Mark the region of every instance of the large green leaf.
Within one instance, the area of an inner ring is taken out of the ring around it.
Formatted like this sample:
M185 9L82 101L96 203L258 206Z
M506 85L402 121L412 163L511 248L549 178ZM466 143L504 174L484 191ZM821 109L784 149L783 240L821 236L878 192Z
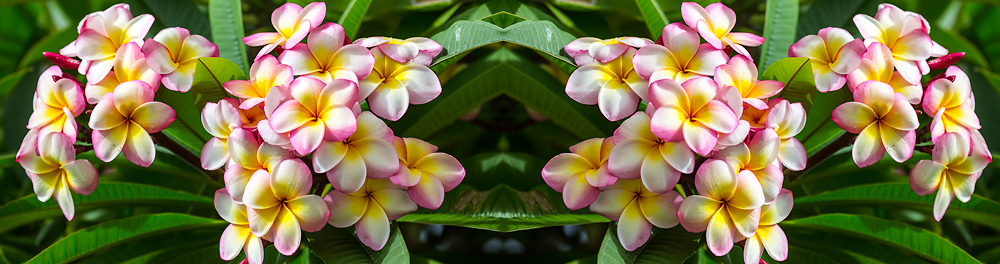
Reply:
M761 49L760 62L758 66L759 71L763 71L769 65L788 56L788 51L791 44L795 42L796 32L796 25L798 21L799 9L799 0L767 0L767 4L765 14L765 22L763 34L765 41Z
M443 46L443 51L432 64L436 69L443 65L448 65L453 63L465 53L474 49L491 44L501 42L511 43L527 47L553 59L557 63L564 64L573 67L573 61L568 57L561 54L563 47L575 39L573 35L564 31L551 21L543 20L535 20L525 17L527 11L521 11L518 15L528 20L502 27L479 19L494 14L470 15L476 20L462 20L456 21L444 30L429 37Z
M246 76L234 62L223 58L207 57L198 59L191 90L185 93L180 93L164 89L157 90L157 99L173 107L177 115L176 119L163 133L167 135L193 153L198 154L206 141L212 137L202 126L200 113L206 102L215 102L229 95L222 85L226 82L232 80L246 80Z
M31 259L27 263L68 263L119 245L127 244L132 241L152 236L177 232L187 232L192 230L216 228L224 228L225 221L180 214L169 213L167 214L141 215L128 218L105 222L68 235L54 244L50 246Z
M646 23L650 33L651 39L658 39L662 33L663 29L668 23L669 21L663 10L659 5L658 0L635 0L635 2L643 16L643 19Z
M898 222L869 216L841 214L826 214L807 218L791 220L780 223L783 229L792 230L812 230L827 233L831 233L851 236L870 243L876 243L887 246L940 263L981 263L969 254L946 239L929 231ZM795 240L789 240L789 244L796 244Z
M343 27L348 38L353 39L357 37L355 35L362 22L370 4L371 4L372 0L350 0L343 14L337 22Z
M245 35L244 31L241 4L239 0L209 0L209 20L211 24L211 30L214 43L218 45L220 57L227 59L236 63L243 72L247 72L249 68L247 61L247 51L242 39Z
M75 263L82 264L125 263L133 264L157 262L162 263L192 251L204 248L213 248L217 257L219 241L224 228L217 229L204 229L180 233L167 234L159 236L150 237L119 246L101 253L82 259Z
M808 111L813 103L811 99L812 95L817 92L811 65L808 58L798 57L779 59L768 66L759 79L766 80L775 80L784 83L784 89L776 96L786 99L791 102L797 102L802 103L806 110Z
M98 208L113 205L188 205L209 208L214 207L212 198L194 195L154 186L129 183L113 182L104 182L99 184L93 193L86 195L72 194L77 212L93 208ZM52 200L45 202L40 202L35 195L31 194L0 207L0 233L25 224L35 222L48 217L57 216L61 217L62 213L56 202Z
M429 104L412 106L406 115L411 118L404 118L392 125L393 129L403 136L425 138L456 120L463 114L500 95L505 95L521 102L547 117L555 123L581 138L607 137L614 128L612 123L606 121L596 107L585 106L573 101L566 96L561 83L535 65L507 49L500 49L459 73L443 85L443 93ZM529 22L525 21L511 26L513 27ZM490 26L494 25L479 21Z
M399 229L397 225L393 223L389 239L383 249L379 251L372 250L360 242L353 233L353 228L345 229L328 226L320 231L312 233L305 233L310 247L315 255L319 257L326 263L372 263L376 264L389 263L408 263L411 259L407 248Z
M821 193L816 195L795 199L795 207L816 206L845 206L864 205L914 208L920 210L930 212L934 206L935 195L927 195L921 196L916 194L907 183L883 183L853 187ZM1000 230L1000 204L975 194L970 201L965 203L958 201L953 201L947 211L947 216L961 218Z
M826 93L815 93L812 107L807 112L807 119L806 124L802 131L795 137L801 141L808 154L813 154L845 133L836 123L832 121L832 113L835 108L846 102L852 101L852 95L849 90L845 89Z
M624 249L618 240L616 224L610 224L609 228L604 237L598 256L598 263L621 264L646 263L682 263L694 254L698 247L699 239L702 234L689 232L678 226L667 229L656 229L648 240L645 245L631 252Z
M862 0L841 0L837 1L819 1L813 2L805 13L800 19L797 26L797 38L812 34L817 34L820 29L828 27L851 28L855 25L851 22L854 15L861 13L866 13L868 8L875 9L870 6L872 2L880 2L882 1Z
M155 20L153 25L148 33L148 37L152 37L164 28L175 27L181 27L189 30L190 34L199 35L211 39L211 30L208 18L198 7L195 3L189 0L164 1L156 0L130 0L129 3L133 14L147 13L154 16Z
M476 190L464 184L449 192L440 208L436 210L420 209L397 220L403 222L450 225L504 232L510 232L550 226L570 225L608 222L609 220L602 216L582 210L572 211L565 207L562 201L561 194L546 186L539 186L529 191L519 191L505 184L501 184L489 190L483 191Z

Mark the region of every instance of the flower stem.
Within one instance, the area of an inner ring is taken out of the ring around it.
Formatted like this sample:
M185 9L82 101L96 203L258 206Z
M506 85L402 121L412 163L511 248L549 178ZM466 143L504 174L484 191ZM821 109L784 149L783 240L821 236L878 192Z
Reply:
M849 133L845 133L817 152L807 158L807 165L803 170L795 172L793 171L789 172L786 168L786 180L789 182L793 182L830 157L843 148L849 146L854 142L856 135Z
M163 133L152 133L150 136L152 137L155 143L169 150L194 168L213 182L217 182L220 178L220 174L218 170L210 171L204 170L201 166L200 158L196 155L178 144Z

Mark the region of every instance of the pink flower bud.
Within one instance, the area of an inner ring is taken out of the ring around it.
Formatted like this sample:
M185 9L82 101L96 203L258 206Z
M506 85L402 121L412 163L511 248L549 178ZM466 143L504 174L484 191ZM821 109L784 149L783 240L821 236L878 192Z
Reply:
M57 53L43 52L43 56L51 62L56 65L62 68L74 70L78 70L81 63L80 61Z
M955 52L947 55L932 59L928 61L928 65L931 70L935 70L947 68L949 66L957 62L965 56L965 52Z

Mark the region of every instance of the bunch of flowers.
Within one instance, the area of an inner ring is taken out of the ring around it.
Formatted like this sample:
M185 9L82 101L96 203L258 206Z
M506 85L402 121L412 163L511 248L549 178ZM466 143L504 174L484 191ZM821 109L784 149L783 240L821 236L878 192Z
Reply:
M395 121L402 117L410 104L425 104L442 93L437 75L427 67L443 47L428 38L397 39L385 37L365 38L352 42L339 24L324 22L327 7L321 2L302 6L287 2L271 14L275 32L257 33L242 39L248 46L264 46L256 56L246 80L227 81L223 88L233 96L205 104L200 115L203 127L212 137L200 152L200 166L206 170L223 170L225 187L215 192L215 206L220 216L230 223L220 239L220 257L229 261L244 251L249 263L262 263L264 245L272 242L280 254L293 255L299 247L302 231L317 232L328 224L340 229L354 226L360 242L376 251L382 249L390 236L390 222L420 207L438 209L446 194L462 181L466 172L458 160L421 139L397 137L380 117ZM166 28L151 39L143 40L154 19L149 14L133 17L125 3L88 15L78 26L80 36L57 54L45 54L58 65L47 69L39 80L28 132L16 157L31 177L37 197L44 202L54 196L68 219L72 220L74 209L70 191L86 195L96 188L99 175L88 160L74 160L77 154L93 148L97 157L107 163L123 153L128 160L143 167L152 164L156 154L152 135L168 127L176 119L173 108L154 99L160 86L182 93L191 89L198 57L218 57L218 46L182 28ZM86 112L89 128L78 129L75 119ZM59 67L76 70L85 77L85 85ZM78 130L91 136L78 138ZM322 193L327 182L333 189ZM362 110L366 104L372 112Z
M778 223L787 217L792 207L792 192L783 188L784 170L799 171L806 169L807 153L795 136L804 129L807 115L803 105L774 97L782 92L784 83L758 79L757 67L745 46L760 46L765 39L753 34L732 32L736 17L733 10L718 2L704 7L688 1L680 6L684 22L668 24L656 42L631 36L611 39L579 38L564 48L580 66L567 80L566 93L581 104L597 104L608 121L626 119L610 138L587 139L548 161L541 174L548 185L562 193L566 206L575 210L590 206L590 210L617 222L617 236L625 250L634 251L649 240L653 226L667 229L679 224L689 232L705 232L709 251L721 257L736 244L743 246L746 263L758 263L765 249L773 259L781 261L787 258L788 242ZM919 14L903 11L892 5L882 4L875 19L861 14L854 19L864 39L857 39L841 28L826 28L795 43L789 50L790 57L808 57L819 92L830 92L848 86L855 100L833 110L833 119L842 129L859 135L852 152L856 164L862 168L878 161L886 153L900 163L911 157L915 146L928 152L933 141L933 160L920 161L911 173L912 188L921 195L939 191L933 214L939 221L953 196L968 202L976 179L991 158L979 129L968 77L958 68L951 65L963 54L950 54L928 37L929 25ZM914 107L922 102L923 111L934 118L924 131L917 133L919 125ZM922 87L919 79L930 70L949 68ZM915 138L927 135L920 146L916 146ZM642 101L646 102L645 111L635 112Z

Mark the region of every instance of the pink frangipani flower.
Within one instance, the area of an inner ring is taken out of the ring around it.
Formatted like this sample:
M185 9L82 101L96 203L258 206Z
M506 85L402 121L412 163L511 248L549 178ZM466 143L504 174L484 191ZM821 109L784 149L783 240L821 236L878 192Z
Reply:
M875 18L862 14L858 14L854 16L853 20L864 40L866 45L876 42L882 43L889 48L894 61L894 65L903 79L912 84L919 84L921 76L929 72L929 68L926 61L931 55L934 44L929 35L929 24L918 14L910 12L905 12L894 6L882 4Z
M405 113L410 104L424 104L436 98L442 91L441 85L437 76L431 69L424 65L412 62L401 63L391 58L384 53L381 48L384 44L371 49L371 53L375 59L374 68L370 74L359 82L359 100L367 100L372 112L380 117L393 121L400 119Z
M151 69L139 45L135 43L126 43L117 50L113 63L113 71L109 72L105 77L98 82L94 83L87 83L85 91L87 103L95 104L107 93L114 91L117 86L125 82L138 80L146 83L155 90L158 90L161 80L161 76Z
M618 239L624 248L629 251L633 251L645 244L651 235L653 225L659 228L671 228L678 224L677 212L681 205L682 197L675 190L660 194L651 192L644 186L640 180L622 180L617 181L614 185L604 188L594 203L590 205L590 210L617 222L617 231Z
M955 66L950 66L945 73L946 78L942 78L932 81L923 95L922 108L926 114L934 117L930 125L932 142L935 142L946 133L957 133L967 141L971 140L971 131L982 127L978 116L975 112L975 103L969 79L965 72Z
M608 169L608 157L614 144L611 138L592 138L584 141L570 147L570 153L562 153L550 159L541 172L542 177L549 186L562 194L564 202L569 209L574 210L580 209L588 206L596 200L600 191L598 187L604 187L615 183L617 179Z
M278 252L289 257L296 252L300 245L302 231L315 232L323 228L330 217L330 211L320 196L309 194L312 184L312 174L306 164L297 159L287 159L278 163L270 174L262 177L252 177L248 183L243 201L247 208L247 214L251 231L254 236L273 238L274 245Z
M618 57L605 63L597 62L584 65L573 72L568 79L565 91L570 97L578 102L591 105L597 104L605 118L611 121L616 121L627 117L634 113L640 101L647 99L649 82L641 78L633 68L633 56L637 51L633 48L626 46L625 52Z
M322 24L326 14L326 4L323 2L313 2L303 7L294 3L286 3L273 11L271 18L271 23L277 32L267 32L257 33L243 38L243 42L249 46L263 46L254 59L255 61L264 55L269 53L279 46L286 50L296 47L302 40L306 38L307 34Z
M93 130L94 149L97 157L106 162L111 162L122 150L128 160L140 166L147 167L153 162L156 153L154 144L149 134L158 132L168 127L176 118L175 111L169 106L163 103L153 101L154 89L144 82L140 81L129 81L118 86L113 92L105 94L95 107L88 124Z
M61 133L47 133L38 139L37 153L29 152L22 156L17 157L17 161L24 169L31 180L34 191L39 200L44 202L54 197L67 220L73 220L75 213L75 209L71 191L85 195L91 194L98 185L98 176L97 171L89 161L84 159L77 160L73 144L67 136Z
M228 192L235 201L242 204L247 186L253 177L259 177L268 175L274 172L278 163L284 160L294 158L294 155L289 151L277 146L258 142L252 133L246 130L237 128L232 131L227 142L227 148L232 159L235 164L226 168L223 179Z
M784 261L788 255L788 240L783 230L777 224L785 219L789 215L793 205L793 199L792 192L786 189L781 189L780 193L773 202L762 206L760 220L757 230L752 237L748 237L744 246L744 263L760 263L764 251L766 250L770 257L778 261Z
M367 178L376 179L388 178L396 173L400 168L396 151L392 144L395 139L391 130L385 123L370 112L362 112L357 119L357 129L352 135L341 141L323 141L313 154L313 167L316 173L326 173L328 179L333 187L344 192L355 192L362 187Z
M102 12L89 15L82 21L77 31L81 33L75 42L75 53L81 58L82 62L79 69L81 74L85 74L89 83L97 83L110 72L113 66L117 51L127 43L142 44L144 38L155 20L151 15L145 14L133 18L128 5L121 4L113 6Z
M238 256L241 251L245 252L247 264L259 264L263 262L263 244L261 238L253 235L250 226L246 206L242 204L236 203L225 189L220 189L215 192L214 199L215 209L223 219L230 223L224 231L220 240L220 257L224 260L229 261Z
M167 89L186 93L192 86L196 66L200 57L218 57L219 51L218 46L200 35L191 35L187 29L177 27L162 29L153 39L147 39L143 45L142 51L146 56L146 60L152 70L162 75L162 82Z
M912 84L902 78L899 72L895 70L893 57L891 51L883 44L878 42L874 42L869 45L860 65L858 69L847 75L847 84L849 89L853 92L860 83L870 80L880 81L888 84L898 93L904 95L911 104L919 104L921 100L923 89L919 84Z
M932 154L932 160L921 160L913 168L910 173L910 184L915 193L925 195L938 191L933 208L933 213L937 222L941 220L952 200L956 197L962 202L968 202L973 194L977 180L987 165L992 162L992 156L987 147L985 140L977 130L973 130L971 142L966 140L962 135L955 133L947 133L941 136L935 145ZM969 148L974 149L969 156Z
M345 228L354 225L356 229L358 239L366 246L374 250L381 250L387 242L390 234L390 221L394 220L417 209L417 205L406 195L405 187L393 185L388 179L371 179L366 181L358 191L349 193L334 189L327 193L324 199L332 215L329 220L329 224L338 228Z
M753 47L763 44L764 38L751 33L741 33L731 32L735 25L736 21L736 15L733 10L721 3L712 3L703 8L699 3L689 2L685 2L681 4L681 12L683 19L688 26L698 31L702 38L703 38L716 49L722 49L729 45L739 54L745 56L752 62L752 57L744 46L749 46Z
M737 117L731 107L720 101L715 99L718 88L717 84L711 78L703 77L698 77L679 84L671 80L662 80L651 83L650 88L650 104L656 109L651 118L651 131L664 141L676 141L683 140L691 150L703 156L707 156L714 148L717 142L719 133L731 133L738 127Z
M851 133L859 134L853 146L852 155L855 162L859 167L865 167L876 163L887 151L889 156L898 162L903 162L911 157L914 149L916 136L914 130L919 127L919 122L915 111L902 94L895 93L889 85L878 81L866 81L858 86L854 94L854 102L847 102L837 107L832 114L832 120L843 129Z
M347 80L337 79L325 84L320 80L309 77L300 77L292 82L289 89L292 99L282 103L274 110L269 119L271 128L278 133L290 133L291 144L300 155L305 155L314 151L324 139L331 141L342 141L355 132L357 124L355 114L351 108L357 102L358 94L357 85Z
M27 126L35 135L35 140L26 140L33 147L39 137L49 133L60 133L65 134L71 143L75 143L78 129L75 118L83 113L86 105L83 92L78 83L71 79L60 77L64 74L58 66L51 66L42 73L38 80L33 101L33 111L29 118Z
M574 58L577 65L581 67L585 65L597 62L605 64L622 56L631 48L638 49L648 45L654 44L651 40L643 38L633 37L620 37L603 40L591 37L581 37L567 44L564 48L569 55Z
M780 150L778 154L778 160L780 164L794 171L800 171L804 169L807 164L807 154L803 145L795 136L799 134L805 127L807 115L805 110L801 103L790 103L784 99L779 99L771 108L767 115L767 119L765 123L766 127L775 131L780 139Z
M741 55L738 55L731 58L727 64L719 65L715 70L714 80L724 89L731 87L736 88L744 103L758 109L764 109L768 107L766 99L777 94L783 89L784 84L778 81L757 79L758 73L757 68L751 60ZM738 107L742 108L742 104Z
M390 177L391 183L408 188L407 193L410 199L418 205L430 209L435 210L439 208L443 202L445 193L457 187L465 177L466 171L459 161L449 154L437 152L438 147L419 139L413 138L402 138L396 137L392 144L398 154L399 170L396 174Z
M703 232L707 230L706 237L708 247L713 254L721 256L729 252L735 241L743 237L749 237L754 235L758 227L761 214L761 208L765 200L761 186L751 171L737 171L724 160L711 159L705 162L699 169L695 177L695 185L699 195L690 195L681 203L677 216L682 226L689 232Z
M403 40L387 37L369 37L356 40L354 43L368 48L376 47L387 56L400 63L404 63L411 62L426 66L430 66L434 58L443 50L443 46L428 38L420 37L414 37Z
M638 50L633 61L635 70L642 78L647 80L651 83L664 79L670 79L680 83L695 77L712 75L717 66L725 64L729 59L728 55L722 50L714 47L709 43L699 44L700 40L697 32L681 23L673 23L664 27L659 45L648 45Z
M290 66L294 74L316 78L328 84L335 79L343 79L358 84L358 80L369 76L375 63L375 59L369 50L360 45L352 44L345 44L347 37L342 26L335 23L326 23L312 31L308 38L307 45L298 45L283 52L279 57L281 63Z
M213 170L221 168L224 165L231 162L230 156L227 147L227 140L233 130L241 126L239 112L232 104L238 102L234 99L230 98L231 100L224 99L216 103L210 102L202 109L201 118L203 128L213 137L206 142L201 152L200 159L202 168L208 170Z
M743 143L720 150L715 153L712 158L724 160L738 172L748 171L752 173L760 184L764 195L765 203L769 203L773 201L778 194L782 187L784 178L780 167L774 163L778 156L781 142L779 137L773 129L765 129L757 132L747 144Z
M856 70L861 63L862 57L866 50L864 43L860 39L856 39L845 29L829 27L820 30L817 35L807 35L789 47L789 57L804 57L809 58L817 88L821 92L837 91L847 83L846 75Z
M684 142L677 141L671 142L665 141L659 138L651 131L650 124L651 120L646 113L639 112L624 121L620 127L616 130L612 139L616 142L608 155L607 168L611 175L624 179L641 179L644 186L653 193L664 193L674 188L681 177L681 173L690 173L694 171L695 165L695 155Z
M292 68L288 65L280 64L278 60L270 55L265 55L253 63L250 70L249 80L234 80L228 81L224 84L224 88L230 93L244 100L238 107L242 109L249 109L264 103L267 96L282 89L286 89L292 82L294 77Z

